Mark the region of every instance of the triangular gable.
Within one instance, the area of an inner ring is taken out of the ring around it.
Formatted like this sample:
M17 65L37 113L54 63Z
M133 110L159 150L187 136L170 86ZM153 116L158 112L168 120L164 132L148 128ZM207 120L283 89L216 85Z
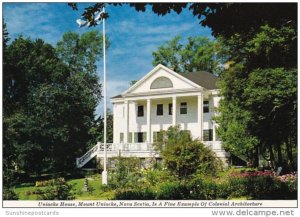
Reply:
M160 77L165 77L169 78L172 82L174 87L165 89L185 89L198 88L202 89L204 87L202 87L190 80L184 77L170 69L161 64L159 64L153 69L138 81L132 86L124 92L121 94L124 95L134 93L139 93L153 91L157 91L157 89L152 90L150 87L152 82L156 79Z

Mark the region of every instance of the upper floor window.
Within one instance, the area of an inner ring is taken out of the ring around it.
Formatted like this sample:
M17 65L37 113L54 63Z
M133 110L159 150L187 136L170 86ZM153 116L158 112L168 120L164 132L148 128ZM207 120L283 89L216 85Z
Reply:
M169 115L172 115L173 111L172 113L173 109L173 106L171 102L169 105Z
M180 114L187 114L187 103L186 102L182 102L180 105Z
M173 87L173 83L172 82L169 78L165 77L159 77L155 79L152 83L150 87L150 89L168 88L169 88Z
M203 104L203 113L209 113L209 101L204 101Z
M145 106L141 105L137 107L139 108L138 109L137 116L139 117L143 117L144 115L144 107Z
M157 104L157 115L159 116L163 115L163 104Z

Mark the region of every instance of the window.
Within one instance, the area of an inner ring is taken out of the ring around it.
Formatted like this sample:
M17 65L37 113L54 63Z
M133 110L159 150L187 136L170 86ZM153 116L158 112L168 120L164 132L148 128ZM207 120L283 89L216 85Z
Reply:
M204 101L203 104L203 113L209 113L209 101Z
M163 140L163 133L159 131L157 132L153 132L153 140L154 144L156 142L162 142Z
M132 133L130 133L132 132L128 133L128 143L132 143Z
M123 143L124 141L124 133L120 133L120 143Z
M152 83L150 87L150 89L168 88L172 88L173 87L173 83L172 82L169 78L165 77L159 77L155 79Z
M213 141L213 130L211 129L207 130L203 130L203 141Z
M143 117L144 115L144 107L145 106L141 105L137 107L139 108L138 109L137 116L139 117Z
M169 115L172 115L173 109L172 103L170 103L169 106Z
M187 103L186 102L182 102L180 105L180 114L187 114Z
M146 142L146 132L135 132L134 135L134 143L141 143Z
M159 116L163 115L163 104L157 104L157 116Z

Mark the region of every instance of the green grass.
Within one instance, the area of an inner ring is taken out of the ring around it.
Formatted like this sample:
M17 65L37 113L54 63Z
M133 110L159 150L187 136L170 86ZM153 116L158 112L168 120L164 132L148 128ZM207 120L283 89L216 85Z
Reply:
M90 177L94 180L88 180L89 189L91 189L87 192L86 193L83 189L84 185L84 178L76 179L72 179L67 181L68 184L72 185L73 192L75 193L75 200L108 200L113 198L114 196L114 192L112 191L107 191L109 190L104 191L104 189L101 183L101 177L99 174L98 176L94 176ZM23 184L15 187L15 191L18 195L19 196L19 200L37 200L37 195L30 193L38 189L42 190L46 187L36 187L32 184L25 183Z

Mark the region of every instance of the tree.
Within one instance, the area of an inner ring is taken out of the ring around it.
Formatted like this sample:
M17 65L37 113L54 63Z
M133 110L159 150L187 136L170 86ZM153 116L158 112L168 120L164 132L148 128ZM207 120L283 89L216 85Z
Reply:
M240 37L236 35L225 41L227 48L230 48L228 54L229 58L233 63L229 69L221 73L220 85L222 98L219 110L221 115L217 119L220 125L218 131L226 149L237 155L243 154L253 161L258 165L259 153L267 160L271 160L273 164L277 166L288 165L295 168L295 161L292 151L296 145L295 122L297 118L296 111L297 105L295 96L297 87L296 82L297 78L296 67L297 66L295 45L296 31L292 26L288 25L276 28L265 25L258 29L260 30L251 36ZM282 150L286 150L286 154L282 154Z
M91 30L93 31L86 32L81 35L77 33L73 32L66 32L63 36L61 40L57 44L56 49L59 57L62 61L76 72L84 72L92 74L96 73L97 65L96 67L96 62L102 55L102 42L103 38L100 32L96 30ZM110 46L108 38L106 38L106 49Z
M91 148L98 142L103 142L104 140L104 117L100 116L92 122L94 123L90 129L90 134L91 134L93 139L91 139L88 147ZM113 115L111 111L111 110L108 109L107 112L107 133L106 142L109 143L113 143Z
M217 41L212 41L205 37L194 37L196 38L189 37L186 45L185 46L180 42L181 38L180 36L175 36L172 40L168 41L162 45L155 51L152 54L154 59L152 63L154 66L158 64L162 64L172 69L177 72L191 72L203 70L208 71L212 73L216 73L220 71L220 61L217 57L218 50Z
M7 163L7 169L22 172L28 175L49 172L63 172L72 170L75 166L75 159L86 151L93 137L90 131L95 118L95 109L101 97L101 89L96 72L96 58L101 50L101 39L99 42L99 33L94 31L77 37L76 42L76 34L67 33L59 43L56 49L40 39L34 41L20 37L16 39L7 47L5 55L6 63L4 67L4 121L4 157ZM75 58L70 50L77 51ZM90 45L90 40L95 40L95 44Z
M294 166L295 161L292 153L292 149L296 149L296 141L297 135L295 131L297 127L297 70L295 69L288 70L283 68L275 68L273 69L258 69L253 71L250 75L245 91L246 102L245 100L246 107L252 114L252 120L253 134L257 136L261 142L260 153L269 153L269 159L277 165L287 165L287 162L282 162L286 159L289 160L291 164L290 166ZM284 160L283 153L284 148L286 151L286 156ZM274 149L277 152L277 156L274 156ZM281 147L284 143L286 147Z
M160 135L160 141L164 142L156 144L156 149L159 151L168 170L178 177L182 179L186 179L191 175L197 172L197 173L210 174L214 175L222 166L222 162L218 159L213 151L198 140L193 140L190 135L187 131L181 131L178 125L174 127L169 127L167 131L162 131Z

